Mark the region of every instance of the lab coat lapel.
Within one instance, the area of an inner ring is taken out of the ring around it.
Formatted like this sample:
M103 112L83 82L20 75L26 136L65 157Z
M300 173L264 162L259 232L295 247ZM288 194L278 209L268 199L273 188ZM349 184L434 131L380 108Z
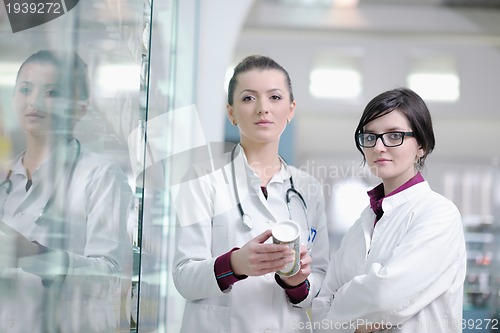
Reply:
M46 161L41 164L39 168L34 171L33 176L34 181L32 187L20 204L14 214L30 214L35 221L42 213L46 214L51 201L56 202L58 198L54 197L56 193L61 193L64 197L66 182L69 173L75 158L76 151L72 144L63 144L61 143L52 151ZM16 168L23 168L20 156Z
M361 220L362 218L362 228L364 237L365 245L365 258L368 258L371 246L373 230L374 230L374 223L375 215L371 209L372 208L368 207L362 213ZM369 217L372 216L372 218Z
M273 217L273 221L278 221L288 219L290 218L286 203L286 192L285 188L287 189L290 187L289 180L291 173L287 165L282 162L282 166L279 172L274 175L270 181L268 187L268 191L270 194L265 202L265 206ZM278 190L278 193L274 192Z
M261 205L261 209L258 210L263 214L266 221L276 221L276 217L271 210L268 202L265 198L261 190L260 185L260 180L253 170L249 165L243 150L240 145L237 158L238 162L235 166L241 165L244 169L244 173L247 177L237 177L238 186L238 190L242 189L239 195L242 201L247 195L255 198L255 202ZM237 176L241 174L238 170L236 167ZM248 192L243 192L243 190Z

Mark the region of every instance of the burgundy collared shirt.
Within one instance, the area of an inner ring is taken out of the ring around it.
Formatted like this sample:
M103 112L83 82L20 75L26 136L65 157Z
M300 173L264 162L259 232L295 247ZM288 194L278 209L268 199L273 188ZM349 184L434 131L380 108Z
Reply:
M384 212L382 206L383 199L387 197L391 196L425 180L419 171L417 174L405 183L390 193L384 196L384 189L383 182L371 190L367 192L370 199L370 205L372 209L376 215L376 218L374 222L376 224L380 219L382 217Z

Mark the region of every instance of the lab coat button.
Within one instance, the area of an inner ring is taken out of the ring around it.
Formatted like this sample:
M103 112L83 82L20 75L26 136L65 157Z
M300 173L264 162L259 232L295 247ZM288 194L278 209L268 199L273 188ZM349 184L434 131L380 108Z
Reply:
M14 322L13 319L9 319L6 324L8 325L5 325L9 328L12 328L14 326Z
M265 331L264 329L264 333L271 333L271 330L270 329L266 329Z

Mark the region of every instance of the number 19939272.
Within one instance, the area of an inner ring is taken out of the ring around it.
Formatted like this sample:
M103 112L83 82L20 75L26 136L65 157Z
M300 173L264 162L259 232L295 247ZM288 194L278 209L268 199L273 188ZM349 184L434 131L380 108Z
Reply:
M60 2L21 2L11 1L5 3L7 14L63 14L64 10Z

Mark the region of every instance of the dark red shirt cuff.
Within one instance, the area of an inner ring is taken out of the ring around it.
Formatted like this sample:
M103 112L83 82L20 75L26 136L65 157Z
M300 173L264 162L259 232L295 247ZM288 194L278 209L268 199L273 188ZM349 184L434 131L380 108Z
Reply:
M306 299L309 293L310 287L309 281L307 279L299 285L293 287L285 284L281 279L278 274L275 274L275 279L279 286L284 289L289 299L292 304L297 304L301 302Z
M219 287L221 291L224 291L231 287L235 282L245 279L249 276L245 275L235 275L232 269L230 262L231 255L234 250L240 249L236 247L224 254L218 257L215 262L214 267L214 271L217 282Z

